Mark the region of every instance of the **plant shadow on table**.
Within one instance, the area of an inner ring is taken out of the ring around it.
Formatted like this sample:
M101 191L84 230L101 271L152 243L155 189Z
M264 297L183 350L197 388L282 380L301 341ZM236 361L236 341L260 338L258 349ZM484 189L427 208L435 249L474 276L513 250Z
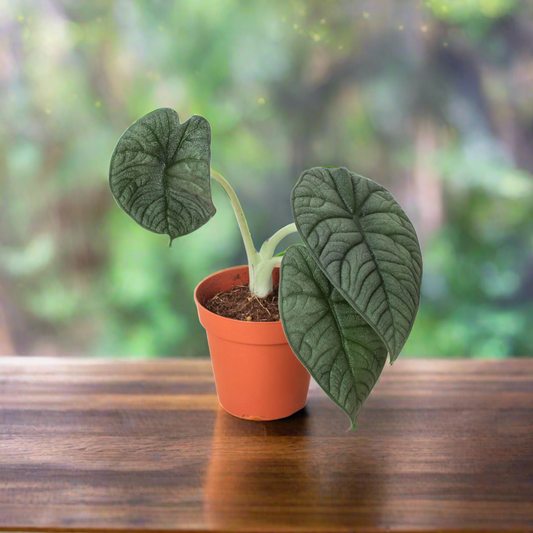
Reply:
M383 464L376 467L376 461L368 461L368 453L360 453L368 438L345 432L347 419L338 416L319 421L305 409L283 420L261 423L238 419L220 409L216 418L211 456L207 470L204 488L204 509L206 525L223 530L236 530L241 528L310 526L339 524L373 526L379 513L368 514L368 506L376 503L381 507L383 485L386 481Z

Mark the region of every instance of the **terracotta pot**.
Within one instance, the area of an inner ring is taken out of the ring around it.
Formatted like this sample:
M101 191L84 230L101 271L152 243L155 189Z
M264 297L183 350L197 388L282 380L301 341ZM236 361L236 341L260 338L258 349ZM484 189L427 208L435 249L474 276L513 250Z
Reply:
M310 379L310 375L296 357L288 344L280 321L274 322L248 322L225 318L208 311L202 304L217 293L226 291L237 285L247 284L249 280L248 266L239 266L218 272L204 279L195 289L194 296L201 323L206 330L214 373L219 402L224 409L236 417L252 420L273 420L287 417L303 408L306 404ZM279 267L273 273L275 286L279 280Z

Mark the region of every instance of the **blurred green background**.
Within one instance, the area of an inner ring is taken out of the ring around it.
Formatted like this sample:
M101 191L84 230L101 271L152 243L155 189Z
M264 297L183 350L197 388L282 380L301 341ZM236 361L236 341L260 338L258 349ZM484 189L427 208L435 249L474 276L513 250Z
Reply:
M206 356L205 335L197 320L192 295L195 284L214 271L246 261L230 204L217 184L213 185L217 216L202 229L167 246L167 238L141 229L116 206L107 186L109 157L121 133L136 119L157 107L173 107L185 121L192 114L204 115L212 124L212 163L235 187L247 214L257 247L279 227L292 221L288 196L301 171L312 166L345 166L388 187L415 223L423 247L425 268L421 309L403 355L421 357L500 357L533 355L533 4L526 0L346 1L234 0L129 1L0 0L0 353L26 355L92 355L124 357Z

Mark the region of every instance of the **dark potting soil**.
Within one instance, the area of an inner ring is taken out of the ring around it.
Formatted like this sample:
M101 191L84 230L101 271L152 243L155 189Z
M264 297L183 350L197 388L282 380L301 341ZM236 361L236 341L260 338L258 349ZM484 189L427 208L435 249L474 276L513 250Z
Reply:
M266 322L279 321L280 319L278 304L278 287L274 288L273 292L264 298L260 298L252 294L249 289L248 285L237 286L226 292L218 293L204 304L207 309L216 314L224 317L243 321Z

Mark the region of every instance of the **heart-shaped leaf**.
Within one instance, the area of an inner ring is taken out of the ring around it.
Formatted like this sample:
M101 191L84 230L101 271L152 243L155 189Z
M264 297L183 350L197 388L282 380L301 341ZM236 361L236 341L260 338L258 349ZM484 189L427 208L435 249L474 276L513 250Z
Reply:
M302 363L325 392L349 417L353 426L358 412L380 376L387 357L387 349L378 335L341 295L334 287L318 266L308 250L302 244L288 247L281 265L279 300L280 314L286 336L292 349Z
M144 116L128 128L117 143L111 159L109 180L111 191L120 207L141 226L156 233L168 234L171 239L191 233L211 219L216 210L211 198L210 167L210 125L205 118L195 115L180 125L178 114L172 109L162 108Z
M297 228L312 256L334 286L341 294L378 334L386 345L392 362L397 358L411 331L419 305L422 274L422 260L420 247L414 227L403 210L388 190L373 181L355 174L344 168L314 168L303 172L292 194L292 209Z

